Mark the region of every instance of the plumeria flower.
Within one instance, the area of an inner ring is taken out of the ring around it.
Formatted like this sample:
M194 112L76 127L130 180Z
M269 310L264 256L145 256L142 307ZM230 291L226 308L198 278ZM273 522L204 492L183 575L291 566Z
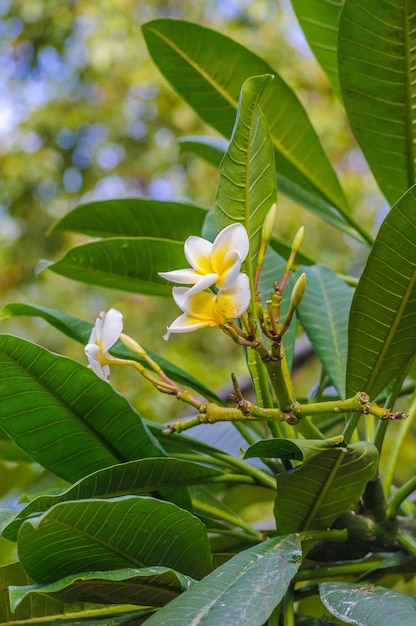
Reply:
M168 340L170 333L182 333L189 332L206 327L220 327L230 320L240 317L248 308L250 301L250 288L248 276L240 272L235 281L232 288L225 290L221 290L216 294L210 291L198 291L194 293L184 287L173 287L173 297L177 305L184 312L168 328L164 338Z
M160 272L159 275L167 280L181 284L193 285L189 291L190 295L200 292L214 285L220 290L230 289L240 273L241 266L249 251L249 240L246 230L242 224L236 223L228 226L219 233L213 243L200 237L192 236L187 239L184 246L185 256L191 267L167 272Z
M88 343L84 349L89 362L89 367L101 378L108 382L110 373L109 364L112 358L108 351L116 342L119 338L123 329L123 316L121 312L111 307L106 314L103 310L99 315L93 328Z

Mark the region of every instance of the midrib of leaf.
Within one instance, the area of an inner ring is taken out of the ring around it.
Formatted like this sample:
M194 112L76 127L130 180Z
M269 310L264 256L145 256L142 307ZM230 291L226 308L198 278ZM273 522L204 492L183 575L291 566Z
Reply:
M407 89L406 90L406 108L407 112L406 119L406 134L407 152L409 156L407 160L408 187L410 187L415 181L415 159L414 148L415 136L413 125L412 89L411 91L412 81L411 69L412 69L410 49L412 49L411 43L411 39L409 27L409 0L404 0L403 21L405 68Z
M344 358L342 352L340 348L339 335L336 328L335 321L330 303L325 285L318 273L318 279L322 287L322 291L324 298L325 307L327 312L328 317L330 326L330 333L333 338L336 355L339 362L343 364Z
M314 519L319 511L319 509L327 494L335 478L339 468L343 461L345 457L345 453L341 450L338 458L335 462L320 489L319 494L315 500L313 506L309 512L308 516L303 524L302 529L304 531L308 530Z
M25 624L38 624L50 620L52 625L56 619L57 620L64 618L71 620L78 617L83 620L87 617L99 617L109 615L110 618L116 613L130 613L139 612L139 607L135 607L131 605L108 605L104 607L96 609L89 609L73 612L69 612L63 608L62 614L46 614L39 617L32 617L7 621L7 626L21 626Z
M413 291L416 287L416 271L414 271L413 278L409 283L404 297L398 310L394 322L390 328L390 330L381 350L377 361L368 382L366 386L366 392L370 394L373 385L379 374L380 369L390 348L397 330L402 320L403 313L409 301Z
M277 143L271 131L272 142L276 150L282 154L308 181L331 205L334 205L353 227L357 227L356 223L352 221L352 217L346 207L340 204L340 202L332 198L328 193L326 189L317 187L316 182L313 177L310 176L309 171L299 167L299 163L291 157L291 152L287 151L284 146ZM202 67L194 62L188 55L172 42L172 40L165 36L159 31L153 29L147 26L148 30L158 37L187 62L188 62L193 69L201 74L207 81L211 85L223 96L226 101L236 109L238 104L237 100L231 97L217 82L213 80L211 76L204 71ZM358 230L362 235L362 230ZM367 235L367 241L369 240Z
M215 88L224 98L227 101L235 108L237 108L237 100L231 97L231 95L224 90L220 85L220 84L213 80L211 76L205 72L201 66L197 64L180 48L175 45L172 40L165 36L159 31L151 28L148 25L147 28L151 31L158 37L162 40L170 47L180 56L186 61L188 62L191 67L199 73L206 79L208 83L215 87Z

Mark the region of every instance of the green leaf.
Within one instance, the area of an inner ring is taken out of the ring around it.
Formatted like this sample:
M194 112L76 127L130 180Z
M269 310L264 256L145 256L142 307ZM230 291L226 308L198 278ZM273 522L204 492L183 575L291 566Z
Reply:
M125 610L125 607L117 607L110 605L105 609L102 605L86 604L79 602L67 604L55 599L40 595L32 596L23 600L12 614L8 595L6 591L8 586L28 585L32 582L25 573L20 563L14 563L0 567L0 586L3 592L0 596L0 626L11 625L20 626L27 626L31 624L38 626L50 626L55 625L61 616L65 621L60 623L70 623L71 619L77 620L73 622L79 624L80 615L84 619L91 617L96 620L98 614L101 618L107 614L105 626L114 626L118 623L109 618L118 610Z
M391 210L382 224L353 298L349 323L347 378L347 395L351 395L363 390L375 398L409 363L416 353L416 224L415 217L416 187L411 187Z
M267 122L258 105L261 94L272 78L270 75L248 78L242 86L238 109L238 114L228 149L220 165L219 180L215 204L217 226L218 232L232 223L238 222L244 225L250 240L250 253L252 264L252 271L254 272L261 241L261 232L264 220L272 205L276 202L277 194L273 148ZM247 271L251 276L251 270L248 266Z
M293 459L297 461L305 461L314 457L324 451L333 449L342 442L342 437L336 437L332 439L323 440L295 439L297 440L275 438L259 441L249 447L244 454L244 458L262 457L267 458Z
M64 258L54 263L41 262L39 269L46 267L51 271L82 283L91 284L107 288L151 295L171 296L172 290L172 284L158 276L158 272L184 267L185 261L183 250L183 243L166 239L148 238L111 238L78 246L68 251Z
M54 225L50 232L66 230L98 237L149 237L167 239L178 241L184 240L190 235L199 235L207 211L197 206L176 202L164 202L146 198L120 198L120 199L92 202L78 206L67 214Z
M390 626L397 622L402 626L413 626L416 622L416 600L411 596L388 589L371 585L363 585L335 582L320 583L320 596L323 603L330 613L345 623L361 626Z
M340 15L344 0L290 0L304 34L313 53L327 75L335 92L339 95L340 89L338 71L338 60L337 56L338 40L338 24Z
M359 501L369 480L373 479L377 469L378 451L373 445L366 442L359 442L346 448L334 448L308 458L301 467L277 475L277 496L275 506L275 515L278 532L283 533L312 529L322 529L329 528L336 518Z
M9 588L10 603L13 611L20 605L24 598L39 594L58 599L62 602L87 602L109 604L133 604L158 607L166 604L191 586L193 579L171 569L158 566L138 569L128 568L103 572L99 571L85 572L69 576L52 583L27 585L27 586L13 586Z
M97 570L106 570L149 567L158 565L177 570L188 576L198 579L209 573L212 568L211 556L208 537L204 525L193 515L171 503L147 497L126 496L107 500L90 500L60 503L41 516L26 520L19 531L18 542L19 558L28 575L36 582L50 582L72 574L88 571L92 563Z
M54 354L30 342L9 335L0 335L0 424L10 438L32 458L57 475L69 481L74 481L94 471L123 461L146 457L163 456L163 450L141 421L140 416L125 398L115 392L108 383L98 378L91 370L71 360Z
M218 168L228 148L228 141L221 138L206 136L187 136L179 139L179 144L180 154L190 152L198 156L207 162Z
M345 0L339 23L339 77L345 106L352 129L381 190L392 205L415 181L415 120L414 101L416 94L414 78L414 51L416 44L415 14L413 4L407 0L370 0L364 3L353 0Z
M345 398L345 381L348 346L348 320L353 294L352 288L347 285L328 267L319 264L312 267L299 267L297 274L305 272L307 277L307 287L303 298L297 310L300 321L314 348L321 362L326 373L340 396Z
M143 25L143 32L149 51L158 67L173 87L198 114L203 119L228 139L231 134L237 110L237 102L242 84L250 77L268 74L276 76L262 101L262 107L270 127L276 154L276 163L279 189L299 202L303 203L320 216L353 236L357 237L357 224L350 228L351 218L346 200L336 175L300 102L294 93L275 71L260 58L236 42L221 34L201 26L180 20L158 19Z
M13 316L27 316L40 317L69 337L86 346L92 330L93 324L46 307L22 303L7 303L0 312L0 320ZM144 347L147 353L154 361L160 365L163 370L171 379L180 384L193 389L212 402L223 404L222 400L213 392L199 381L189 374L174 364L148 349ZM119 358L125 358L137 361L145 367L149 368L147 361L130 352L119 340L111 350L111 354Z
M199 625L210 626L261 626L266 622L275 607L282 599L301 562L301 550L299 539L295 536L274 538L241 552L199 582L193 585L190 589L161 609L147 620L146 626L195 626Z
M152 458L128 462L100 470L80 480L69 488L56 495L42 495L34 499L18 513L14 512L14 521L7 525L3 524L3 536L16 542L18 529L27 517L36 515L50 508L56 504L72 500L81 500L91 498L108 498L130 494L139 495L166 488L180 488L184 486L209 482L215 482L215 478L224 475L221 470L182 460L170 458Z

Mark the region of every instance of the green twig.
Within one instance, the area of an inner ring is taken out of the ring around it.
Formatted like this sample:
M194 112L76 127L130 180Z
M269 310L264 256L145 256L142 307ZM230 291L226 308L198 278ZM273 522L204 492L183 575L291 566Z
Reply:
M412 477L412 478L399 488L396 491L389 500L387 510L387 516L391 518L396 516L402 503L416 488L416 476Z

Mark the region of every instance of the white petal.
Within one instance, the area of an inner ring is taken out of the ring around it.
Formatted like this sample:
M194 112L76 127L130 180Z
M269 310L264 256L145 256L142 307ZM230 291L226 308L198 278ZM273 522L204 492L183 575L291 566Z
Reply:
M213 315L213 310L216 299L216 297L212 292L202 291L192 294L190 294L190 290L182 287L175 287L172 291L173 297L178 307L187 314L197 320L204 321L212 319Z
M87 356L89 362L89 366L94 372L98 376L104 380L109 381L110 370L107 364L101 366L101 352L99 346L96 344L88 344L84 349Z
M242 261L244 261L249 251L249 240L247 232L244 226L239 223L234 223L223 229L217 236L213 244L212 252L212 256L214 256L222 250L234 250L239 253Z
M187 290L189 295L197 293L209 288L210 287L215 284L218 278L218 274L214 273L210 273L200 277L200 279L194 285L194 286Z
M191 268L184 269L176 270L165 272L159 272L158 275L167 280L173 282L181 284L192 285L198 282L201 278L201 274L197 273Z
M234 250L229 250L225 255L222 261L222 272L220 277L216 284L218 288L223 290L231 288L239 275L241 267L242 261L240 254Z
M171 325L167 328L167 332L165 336L166 340L169 337L170 333L184 333L191 332L195 330L209 326L216 325L208 320L198 320L188 314L184 313L174 320Z
M99 362L101 358L101 353L100 348L97 344L93 343L90 343L85 346L84 351L90 363L93 361Z
M90 335L89 342L87 343L101 343L102 331L104 320L106 315L104 311L101 311L99 315L96 319L96 321Z
M249 279L247 275L240 273L232 289L219 291L217 295L218 308L225 319L235 319L241 316L247 309L250 303L251 296Z
M105 315L103 323L101 342L102 353L107 352L116 342L118 340L123 329L123 316L121 312L113 308L111 308Z
M211 273L211 266L210 262L211 252L213 244L207 240L196 236L191 236L186 241L184 245L184 251L186 259L190 264L198 273L203 274Z

